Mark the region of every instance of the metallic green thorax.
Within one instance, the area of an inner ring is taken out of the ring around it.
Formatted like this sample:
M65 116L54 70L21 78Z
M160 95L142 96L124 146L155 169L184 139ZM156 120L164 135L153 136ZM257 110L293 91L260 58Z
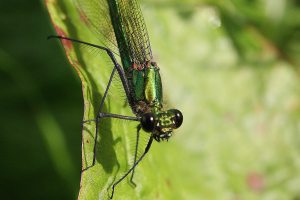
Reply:
M161 103L162 101L162 87L161 80L159 72L159 69L156 67L151 66L150 68L146 68L145 71L145 82L144 86L145 98L147 102L147 103L152 104Z
M152 105L160 105L162 101L162 87L161 80L158 67L154 65L150 65L149 67L146 67L141 70L139 70L133 69L133 73L132 82L134 90L135 95L135 99L138 101L146 101L147 104Z
M136 0L107 0L109 7L110 15L115 35L118 45L123 67L125 71L129 84L132 89L131 92L136 105L134 109L137 113L142 113L151 111L158 112L162 106L162 85L158 67L155 62L152 61L152 54L145 24L141 12L141 10Z

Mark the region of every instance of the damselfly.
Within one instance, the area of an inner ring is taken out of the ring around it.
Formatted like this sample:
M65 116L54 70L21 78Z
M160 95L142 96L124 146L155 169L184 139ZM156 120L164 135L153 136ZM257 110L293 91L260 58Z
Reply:
M121 178L112 185L112 190L111 199L113 196L115 187L132 172L131 182L133 178L135 168L148 152L154 139L159 142L163 140L168 140L172 135L173 129L180 127L183 121L183 115L179 110L175 109L164 110L163 105L163 93L161 79L158 66L153 58L148 35L138 0L76 0L76 5L85 18L91 29L95 33L104 35L109 42L102 46L93 44L86 42L61 36L49 36L49 38L57 38L63 40L67 40L100 49L107 53L114 65L108 84L101 100L99 111L96 119L86 121L95 121L96 125L96 130L94 141L94 153L92 165L86 168L85 170L95 165L96 159L96 149L99 126L99 121L103 118L115 118L140 122L137 126L137 143L135 147L134 164ZM126 116L113 113L104 113L102 109L115 73L120 77L127 99L132 111L135 116ZM137 159L138 143L141 128L150 134L150 138L142 155ZM110 46L116 46L120 57L122 65L118 63L114 53ZM99 18L105 18L102 23L98 23Z

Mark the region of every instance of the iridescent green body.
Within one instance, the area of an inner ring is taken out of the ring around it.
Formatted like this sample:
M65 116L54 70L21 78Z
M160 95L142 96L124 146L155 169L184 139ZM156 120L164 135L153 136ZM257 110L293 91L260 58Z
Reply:
M146 113L151 113L154 117L156 121L155 128L152 132L154 138L158 141L161 139L168 139L172 134L173 129L177 128L176 125L176 114L174 110L170 110L164 111L162 106L163 98L163 93L160 73L159 72L159 68L153 60L148 34L146 28L140 7L136 0L107 0L111 20L117 42L120 55L124 71L127 78L132 98L134 102L132 106L133 111L139 116L141 116Z
M141 125L144 130L152 133L153 138L159 141L162 139L167 139L172 135L172 131L180 126L182 122L182 116L180 111L174 109L163 111L163 93L160 73L159 68L153 58L151 48L147 31L139 4L138 0L76 0L78 3L78 7L82 12L82 14L94 32L103 36L101 40L104 46L120 56L126 82L124 87L128 100L133 112L141 121ZM148 123L142 120L147 118L153 118L151 131L142 125ZM127 93L125 88L128 88Z
M108 0L110 14L116 38L118 45L123 67L132 91L131 92L136 105L134 109L135 113L143 113L153 111L159 111L162 106L162 87L159 69L155 62L152 61L152 54L149 40L147 32L140 8L136 1L122 0Z

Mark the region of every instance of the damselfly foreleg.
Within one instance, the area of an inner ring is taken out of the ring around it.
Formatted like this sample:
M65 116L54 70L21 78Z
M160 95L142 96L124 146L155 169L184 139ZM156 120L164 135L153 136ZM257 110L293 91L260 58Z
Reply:
M114 65L114 67L111 74L106 88L103 96L101 100L97 115L95 119L84 120L83 123L92 122L90 121L95 121L96 125L96 131L94 139L93 155L93 159L92 164L84 169L82 170L85 171L94 166L96 161L97 144L99 125L100 119L106 117L122 119L127 120L139 121L137 117L125 116L116 114L108 113L101 113L103 106L113 79L114 75L115 75L115 71L117 71L120 78L127 97L127 99L130 105L133 105L133 101L131 96L130 93L129 86L123 70L116 60L115 56L111 50L105 47L78 40L61 36L49 36L48 39L52 39L53 38L62 40L66 40L77 43L89 46L105 51L112 61Z
M139 143L139 139L141 127L140 123L137 127L137 131L136 142L135 148L134 159L134 163L136 163L138 150ZM136 186L135 182L133 180L135 169L133 169L132 172L131 176L130 181L134 186Z
M151 135L150 138L145 149L143 154L141 156L133 165L120 179L113 184L112 189L112 193L110 197L112 200L114 193L115 187L125 178L131 173L144 157L147 153L149 150L151 146L153 141L153 137Z

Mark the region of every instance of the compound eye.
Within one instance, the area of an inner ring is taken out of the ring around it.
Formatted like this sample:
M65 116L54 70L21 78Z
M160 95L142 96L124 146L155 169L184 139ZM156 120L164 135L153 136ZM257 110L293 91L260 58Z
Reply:
M156 124L155 116L151 113L146 113L142 115L141 120L141 124L144 131L148 132L152 132L155 128L155 122Z
M183 117L182 113L178 110L177 109L173 109L170 111L174 113L174 115L175 127L178 128L180 127L183 121Z

